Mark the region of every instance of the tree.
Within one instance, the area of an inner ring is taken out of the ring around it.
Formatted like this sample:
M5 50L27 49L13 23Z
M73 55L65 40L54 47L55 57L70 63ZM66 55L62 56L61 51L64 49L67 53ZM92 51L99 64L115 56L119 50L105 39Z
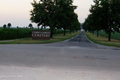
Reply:
M19 26L16 27L19 28Z
M33 7L33 10L31 10L31 16L30 20L33 22L37 23L39 27L40 25L45 26L49 26L51 31L51 39L53 36L53 31L56 25L55 20L56 20L55 16L56 6L55 8L56 2L55 0L41 0L38 2L34 0L33 3L31 3Z
M49 26L51 31L51 39L53 36L53 32L55 28L63 28L64 30L64 36L65 34L66 29L69 29L69 26L71 26L71 23L70 25L72 18L73 20L72 16L74 12L74 8L75 10L76 8L77 7L72 5L73 1L71 0L41 0L38 2L34 0L34 1L35 2L31 3L33 7L33 10L31 10L31 16L30 20L33 22L37 23L39 27L40 25L45 26Z
M33 25L31 23L27 26L30 27L31 30L33 27Z
M86 18L83 24L82 23L82 27L87 33L88 28L87 30L87 24L86 26L87 22L87 20Z
M73 31L73 33L75 29L76 31L81 29L81 25L79 21L78 20L78 15L76 14L75 13L74 17L71 22L73 24L72 27L70 27Z
M9 29L12 25L11 24L11 23L8 23L7 27L8 26Z
M107 34L108 32L108 41L111 41L111 32L114 32L116 28L119 28L120 26L119 27L120 21L119 23L120 19L120 9L119 4L120 6L120 1L118 0L110 0L112 1L108 0L102 0L101 3L102 8L103 16L106 16L106 18L102 19L103 25L105 26L105 30Z
M90 12L92 13L88 16L88 17L86 21L87 26L88 28L93 30L97 30L97 32L102 29L103 30L105 30L108 35L108 41L112 40L111 39L111 32L114 32L115 30L120 28L120 9L119 4L120 6L120 1L118 0L94 0L95 4L96 5L91 6Z
M65 36L66 29L73 29L69 27L73 27L72 24L73 22L74 24L74 18L76 17L73 17L77 15L74 13L74 11L77 7L78 6L74 6L72 3L74 2L71 0L59 0L57 4L57 9L56 14L57 12L57 17L58 27L60 27L64 29L64 34Z
M94 33L95 28L94 23L93 15L91 14L87 16L89 17L86 19L86 23L87 29L88 30L93 33Z
M98 0L94 0L95 5L92 5L90 10L92 17L91 21L92 20L93 21L93 25L91 26L95 27L92 29L97 31L97 38L98 36L98 32L101 28L102 30L101 23L101 7L100 2L102 1Z
M5 25L4 23L3 28L6 28L6 24Z

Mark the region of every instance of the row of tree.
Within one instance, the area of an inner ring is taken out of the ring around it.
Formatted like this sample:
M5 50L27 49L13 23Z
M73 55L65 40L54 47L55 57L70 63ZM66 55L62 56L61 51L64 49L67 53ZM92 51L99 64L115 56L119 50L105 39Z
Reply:
M11 23L6 24L8 25L4 24L3 27L4 28L8 28L6 27L10 28L12 26ZM33 25L31 23L27 26L32 29L33 27ZM19 28L18 25L17 28Z
M111 33L116 31L119 32L120 26L120 6L119 8L120 4L120 0L94 0L94 2L95 4L91 6L90 11L91 14L87 16L89 17L85 20L85 21L83 25L83 28L86 30L93 31L91 32L97 31L97 37L98 35L98 31L100 30L104 30L108 35L108 41L112 40L111 39Z
M53 36L53 31L56 29L62 29L63 27L64 31L64 35L65 35L65 31L68 30L72 31L73 30L78 30L80 29L80 25L81 25L78 20L78 16L77 15L74 11L77 7L78 6L74 6L72 3L74 2L71 0L41 0L38 2L34 0L33 3L31 3L33 7L33 9L29 12L31 12L31 16L30 20L33 22L37 23L39 27L40 26L49 26L51 31L51 39Z

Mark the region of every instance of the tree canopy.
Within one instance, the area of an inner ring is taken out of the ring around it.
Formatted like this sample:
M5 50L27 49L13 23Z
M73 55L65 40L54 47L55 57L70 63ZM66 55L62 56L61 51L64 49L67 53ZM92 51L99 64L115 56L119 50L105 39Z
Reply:
M27 26L30 27L32 30L33 26L31 23Z
M73 24L71 23L76 23L74 22L78 20L74 20L78 18L74 17L77 15L74 12L74 11L77 7L72 5L73 1L71 0L39 0L39 2L38 2L34 0L33 3L31 3L33 7L33 9L29 12L31 12L31 16L30 20L33 22L37 23L39 27L40 25L45 26L49 26L51 31L51 39L53 36L52 37L53 33L53 30L56 28L63 28L64 30L64 36L65 34L66 29L71 29L69 28L74 26L72 26Z
M11 24L11 23L8 23L7 27L8 26L9 29L12 25Z
M5 25L4 23L3 28L6 28L6 24Z

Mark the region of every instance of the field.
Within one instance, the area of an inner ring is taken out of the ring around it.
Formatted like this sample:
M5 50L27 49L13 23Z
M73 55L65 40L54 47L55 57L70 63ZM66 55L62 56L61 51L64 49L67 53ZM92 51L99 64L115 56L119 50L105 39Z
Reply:
M22 28L0 28L0 40L6 40L17 39L24 38L31 37L32 33L32 30L39 30L41 29L36 29ZM53 34L56 35L54 34L59 34L63 32L62 30L54 30ZM68 32L70 31L66 31L66 33Z
M31 29L19 29L15 28L17 29L11 28L1 28L0 31L0 40L4 40L17 39L21 38L30 37L31 33Z

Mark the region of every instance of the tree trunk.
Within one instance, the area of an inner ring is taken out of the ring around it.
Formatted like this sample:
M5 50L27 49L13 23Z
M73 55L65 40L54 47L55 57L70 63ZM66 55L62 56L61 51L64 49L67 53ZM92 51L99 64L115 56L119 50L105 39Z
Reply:
M92 32L92 35L94 35L94 29Z
M97 29L97 31L97 38L99 33Z
M64 37L66 34L66 29L64 29Z
M51 38L53 38L53 29L51 29L50 39Z
M38 28L39 30L39 25Z
M70 33L71 35L71 31L70 29Z
M111 41L111 29L110 27L108 37L108 41Z
M74 29L73 32L74 34Z
M57 31L57 30L55 29L54 31L56 35Z
M43 26L42 25L41 30L43 30Z

